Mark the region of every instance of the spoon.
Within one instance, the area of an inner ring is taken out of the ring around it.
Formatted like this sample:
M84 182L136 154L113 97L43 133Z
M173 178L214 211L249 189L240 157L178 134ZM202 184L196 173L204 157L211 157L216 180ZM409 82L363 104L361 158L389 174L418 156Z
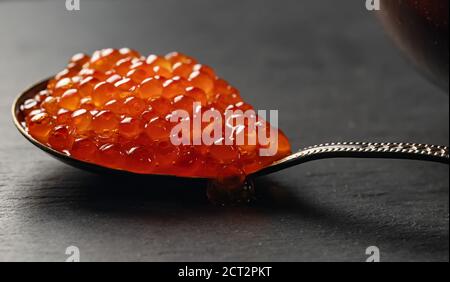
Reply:
M321 159L340 158L377 158L406 159L428 161L449 164L449 151L448 147L444 146L410 143L377 143L355 142L343 142L339 143L329 143L308 147L277 161L266 167L249 175L250 178L266 175L290 167L307 162ZM12 114L14 123L17 128L24 137L33 144L47 153L61 161L72 166L89 171L103 173L113 175L142 175L137 173L110 168L76 159L55 150L41 143L35 139L27 132L23 114L20 110L20 107L26 99L32 98L47 86L48 78L34 85L19 95L15 100L12 106ZM188 177L179 177L171 175L152 175L152 177L159 177L177 179ZM196 177L190 177L192 178L201 179Z

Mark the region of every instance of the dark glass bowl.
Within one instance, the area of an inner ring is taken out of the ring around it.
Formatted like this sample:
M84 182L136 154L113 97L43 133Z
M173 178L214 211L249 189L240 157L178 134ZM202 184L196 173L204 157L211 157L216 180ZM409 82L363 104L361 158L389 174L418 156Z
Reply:
M448 23L449 17L449 0L381 0L381 8L378 15L386 29L396 43L419 68L425 75L437 84L449 94L449 27Z

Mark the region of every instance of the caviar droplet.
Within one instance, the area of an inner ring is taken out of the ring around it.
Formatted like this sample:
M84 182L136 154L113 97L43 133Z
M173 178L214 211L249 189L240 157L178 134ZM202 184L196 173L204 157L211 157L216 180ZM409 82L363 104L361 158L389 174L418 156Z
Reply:
M49 145L53 148L60 151L71 150L72 146L74 140L72 136L68 127L63 125L62 125L55 127L51 132L48 141Z
M95 86L93 90L92 97L92 101L96 107L100 108L101 107L107 102L114 98L118 93L119 92L116 87L112 84L107 82L101 82Z
M153 113L157 114L157 116L162 117L164 117L172 111L172 105L170 101L164 98L158 98L160 99L155 99L151 100L149 104L151 108Z
M88 76L83 79L80 82L78 89L80 96L85 97L90 97L92 94L95 86L100 83L100 81L92 76Z
M140 85L138 92L139 97L143 99L149 99L158 98L162 95L163 91L163 82L158 78L151 77L143 81Z
M32 111L36 109L37 109L38 105L38 101L34 99L27 99L20 108L21 110L24 114L28 114Z
M174 96L172 103L174 111L175 110L182 110L188 112L188 113L192 113L193 110L193 106L196 101L195 99L191 97L186 95L180 95L175 97Z
M119 51L111 48L107 48L109 49L105 49L98 51L96 51L93 55L90 62L90 66L95 70L103 72L105 72L113 68L116 63L121 57L121 56Z
M142 146L138 145L134 145L136 146L131 146L126 152L126 156L130 166L135 171L139 173L147 173L152 171L153 167L153 156L151 152L146 148Z
M97 157L100 163L105 166L115 168L122 168L123 165L125 160L124 156L122 153L118 144L108 143L110 144L105 144L100 147L98 152Z
M145 126L145 132L150 139L153 140L157 141L166 140L169 138L168 131L169 123L162 118L158 117L153 117Z
M92 162L96 160L96 155L97 157L98 150L97 146L94 141L88 138L80 138L76 140L75 140L72 147L71 154L73 156L78 159Z
M67 109L73 111L79 108L81 98L79 94L77 89L70 89L66 91L65 91L63 95L61 97L59 101L59 107Z
M73 84L72 79L68 77L66 77L57 81L57 82L53 91L53 96L61 96L67 90L71 88L72 88Z
M141 99L136 97L130 96L125 99L123 104L124 108L124 111L129 115L133 117L137 117L141 115L147 107L146 103Z
M43 143L47 143L48 137L49 134L53 127L54 123L55 123L53 118L46 113L39 113L41 114L34 115L30 120L28 123L28 129L31 135L39 141Z
M214 87L214 82L212 78L206 74L202 72L198 71L194 71L189 77L189 81L193 84L193 86L197 87L201 89L206 93L211 93Z
M90 130L91 130L92 120L93 119L92 115L89 110L84 109L80 109L72 113L71 118L73 127L80 136L86 133Z
M48 96L50 97L46 97L44 101L41 104L41 108L51 115L56 115L59 110L59 106L58 105L59 101L59 97Z
M120 90L123 91L132 91L136 88L137 84L129 78L123 78L115 82L114 86Z
M173 74L177 76L184 77L182 78L188 79L193 70L193 67L195 67L191 64L189 64L178 62L173 65Z
M185 93L185 89L189 86L187 81L179 77L174 77L174 78L166 80L163 85L163 94L162 92L163 97L170 100L177 96L182 95Z
M56 124L61 125L65 125L70 124L72 112L66 109L62 108L58 111L58 112L56 116Z
M146 60L146 63L154 67L158 67L163 69L168 72L171 72L172 70L172 66L170 62L166 59L163 57L162 57L155 55L149 55Z
M196 101L201 103L202 106L206 106L208 103L208 101L207 96L205 92L199 88L193 87L187 87L186 90L186 96L190 97Z
M217 205L224 206L237 206L250 203L255 200L255 191L254 184L253 180L249 179L245 179L241 174L237 174L232 176L226 177L220 176L215 179L209 181L207 187L207 196L209 201Z
M104 138L112 137L117 132L119 124L119 119L115 114L110 111L105 110L98 113L93 117L92 124L92 128L95 133L98 134L99 137Z
M121 121L119 125L119 134L125 138L128 139L134 139L138 137L140 137L139 136L143 130L143 128L142 124L140 120L132 117L124 117Z
M84 65L90 61L90 57L87 55L83 53L77 53L79 54L75 54L71 59L70 62L75 64L75 65L80 67L80 68L84 66Z

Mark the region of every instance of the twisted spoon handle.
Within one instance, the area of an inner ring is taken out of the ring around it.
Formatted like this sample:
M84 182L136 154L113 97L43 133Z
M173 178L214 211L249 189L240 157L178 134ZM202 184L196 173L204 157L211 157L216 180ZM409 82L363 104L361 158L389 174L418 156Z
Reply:
M329 158L378 158L401 159L405 159L429 161L449 164L449 148L444 146L410 143L378 143L356 142L345 142L341 143L330 143L312 146L305 148L287 157L275 162L271 165L253 174L255 176L263 175L278 171L282 169L310 161Z

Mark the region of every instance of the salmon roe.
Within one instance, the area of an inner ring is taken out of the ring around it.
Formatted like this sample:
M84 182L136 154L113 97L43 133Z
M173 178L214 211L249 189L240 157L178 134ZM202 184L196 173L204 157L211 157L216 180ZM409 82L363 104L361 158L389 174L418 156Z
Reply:
M259 149L268 147L260 144L257 133L249 129L248 123L236 124L227 120L224 112L229 109L246 111L253 108L243 101L238 90L216 75L213 69L184 54L173 52L164 56L152 55L145 57L128 48L116 49L109 48L97 51L91 56L76 53L70 60L66 68L49 81L47 87L32 99L25 101L21 108L24 116L28 132L38 141L54 149L77 159L116 169L145 174L159 174L194 177L222 179L224 175L240 179L290 154L291 148L286 136L280 131L264 121L257 122L267 131L272 130L278 130L278 149L272 157L258 154ZM194 103L204 111L214 109L220 112L222 119L200 120L201 128L190 128L190 144L174 145L171 141L171 132L175 125L171 119L177 110L185 110L189 116L182 119L189 122L200 115L199 109L194 107ZM219 122L223 132L228 127L231 132L245 131L244 144L226 145L223 139L217 139L211 144L196 144L191 141L201 139L203 130L214 128ZM250 144L250 139L254 139L256 143Z

